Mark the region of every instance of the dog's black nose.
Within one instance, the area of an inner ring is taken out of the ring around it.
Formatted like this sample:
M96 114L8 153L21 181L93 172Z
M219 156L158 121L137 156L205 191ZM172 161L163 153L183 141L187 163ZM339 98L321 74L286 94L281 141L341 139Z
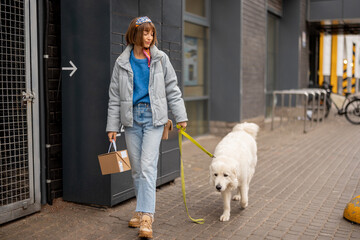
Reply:
M220 191L222 187L220 187L222 186L218 184L217 186L216 184L216 188L219 192Z

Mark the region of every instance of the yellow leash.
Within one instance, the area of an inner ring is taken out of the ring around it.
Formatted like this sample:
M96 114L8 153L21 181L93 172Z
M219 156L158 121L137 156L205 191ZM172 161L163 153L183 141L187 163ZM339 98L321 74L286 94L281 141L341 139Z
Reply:
M184 170L182 158L182 135L189 139L189 140L201 149L212 158L215 156L209 152L204 148L189 135L188 135L182 127L178 125L175 126L179 129L178 140L179 138L180 162L181 160L181 179L182 187L183 199L188 217L194 222L200 224L202 224L206 221L203 219L194 219L190 216L186 202L185 180L184 177Z

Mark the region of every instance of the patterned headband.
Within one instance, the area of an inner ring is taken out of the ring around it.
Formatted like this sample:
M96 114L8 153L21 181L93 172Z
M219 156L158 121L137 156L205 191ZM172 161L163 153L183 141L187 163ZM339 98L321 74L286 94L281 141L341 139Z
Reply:
M142 17L141 17L137 19L136 23L136 27L137 27L144 23L151 23L152 21L146 16Z

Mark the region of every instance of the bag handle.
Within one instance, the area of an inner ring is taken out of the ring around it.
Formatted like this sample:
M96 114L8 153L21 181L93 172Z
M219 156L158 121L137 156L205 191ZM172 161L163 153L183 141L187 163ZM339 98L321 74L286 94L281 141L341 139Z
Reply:
M113 147L116 153L117 150L116 143L113 138L112 140L109 147L108 152L109 153L111 149L112 144L113 146Z

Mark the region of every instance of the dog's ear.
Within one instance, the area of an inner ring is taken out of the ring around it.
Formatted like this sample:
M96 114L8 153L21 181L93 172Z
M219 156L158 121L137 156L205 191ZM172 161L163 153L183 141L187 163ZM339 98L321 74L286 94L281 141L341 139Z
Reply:
M232 168L232 173L235 179L236 178L237 180L237 172L235 168Z
M233 189L236 189L238 186L238 179L236 178L234 178L232 183Z
M238 183L237 172L235 168L232 168L231 173L231 186L234 190L235 189L238 187Z

